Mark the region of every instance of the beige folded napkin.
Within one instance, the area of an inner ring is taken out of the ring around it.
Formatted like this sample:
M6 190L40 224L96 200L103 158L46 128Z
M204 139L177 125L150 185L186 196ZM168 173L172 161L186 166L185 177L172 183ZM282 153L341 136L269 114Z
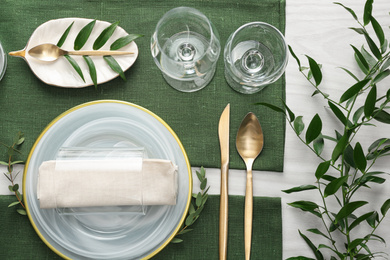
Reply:
M54 208L104 206L143 205L176 205L177 183L177 166L168 160L154 159L144 159L139 163L135 163L131 160L61 160L46 161L42 163L39 169L39 173L37 189L37 197L40 203L40 208Z

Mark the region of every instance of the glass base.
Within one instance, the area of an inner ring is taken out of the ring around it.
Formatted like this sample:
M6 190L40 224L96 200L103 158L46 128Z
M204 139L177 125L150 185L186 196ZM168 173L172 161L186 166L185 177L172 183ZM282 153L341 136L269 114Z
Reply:
M166 73L162 72L162 74L167 83L172 87L177 90L183 92L193 92L198 91L202 89L208 85L212 79L215 73L216 67L215 67L205 75L202 77L198 77L190 80L186 79L187 80L181 79L183 80L173 78L166 74Z
M245 85L244 83L235 81L227 72L226 74L226 68L225 71L225 78L230 87L234 90L240 93L245 94L253 94L258 92L262 90L267 86L266 84L258 86L253 86Z

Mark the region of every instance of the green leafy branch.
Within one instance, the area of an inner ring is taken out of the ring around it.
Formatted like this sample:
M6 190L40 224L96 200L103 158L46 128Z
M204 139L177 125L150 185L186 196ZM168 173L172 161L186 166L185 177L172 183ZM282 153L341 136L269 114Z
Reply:
M96 20L93 20L82 28L76 37L74 43L74 50L80 50L85 44L89 38L94 27L96 23ZM103 47L113 34L119 23L120 22L115 22L106 27L96 39L93 44L93 50L98 50ZM109 50L117 50L129 44L133 41L138 38L143 37L143 35L137 34L129 34L119 38L112 43ZM108 55L103 57L103 58L111 69L120 75L120 76L126 82L126 78L122 69L117 61L112 57L112 56ZM97 86L97 77L96 68L94 62L89 56L85 55L83 57L89 69L90 76L96 88ZM69 55L64 55L65 57L81 78L85 83L85 79L81 69L77 62ZM57 44L58 47L61 47L64 43L74 23L73 21L67 28L63 34L60 38Z
M364 213L360 213L370 202L355 199L355 195L363 188L368 188L372 185L379 185L385 183L386 172L371 170L379 158L390 155L390 138L380 138L374 141L365 152L360 142L356 140L357 132L363 127L374 126L375 121L390 125L390 115L388 111L390 99L390 89L382 96L378 96L377 85L390 75L390 50L382 28L376 19L372 16L373 0L367 0L364 7L363 21L360 22L355 12L350 8L340 3L336 3L347 10L359 24L360 28L350 28L364 37L368 51L364 45L359 49L352 45L356 63L364 75L361 79L346 68L340 67L357 82L347 88L338 100L332 98L320 88L322 81L322 66L311 57L307 56L308 67L302 66L301 61L289 45L290 53L297 62L299 70L315 89L311 96L321 95L325 100L331 113L343 126L343 131L334 130L334 136L323 135L323 123L319 114L315 114L306 128L302 116L296 116L284 102L282 108L266 103L259 103L285 115L289 124L301 142L305 145L322 160L314 173L316 181L315 185L305 184L283 191L287 193L303 192L310 190L317 190L321 197L321 204L308 200L296 201L288 204L320 219L323 225L323 229L317 228L306 229L312 234L326 239L329 243L316 245L306 235L299 231L300 235L309 247L317 260L324 260L323 251L328 250L332 256L330 260L341 259L355 259L364 260L387 255L383 252L372 252L369 247L369 242L374 241L385 243L384 239L375 233L385 218L390 208L390 199L385 200L379 210L371 210ZM322 154L325 144L325 140L331 144L331 153L330 158L325 158ZM366 234L361 234L356 227L366 223L371 230ZM372 26L376 37L375 42L366 29L368 25ZM288 258L292 260L314 259L302 256ZM337 202L338 206L330 207L329 198ZM364 102L362 106L356 108L357 100ZM337 245L346 245L342 249ZM335 241L341 236L341 241Z
M208 193L209 187L207 187L207 181L205 168L201 167L200 171L196 171L196 174L200 182L200 187L201 191L196 194L192 194L192 201L191 201L188 214L184 223L181 227L179 231L170 243L179 243L183 242L180 236L193 230L188 228L194 224L199 217L204 208L206 202L208 198Z
M19 172L15 174L13 173L14 165L21 163L24 161L14 160L15 153L21 154L18 148L22 145L25 139L23 134L19 132L15 137L12 145L7 145L1 142L0 143L2 146L6 147L8 151L7 154L7 161L0 161L1 165L7 166L7 172L3 175L12 183L8 187L11 192L15 194L17 201L11 203L8 207L12 207L18 205L22 206L22 208L17 208L17 212L22 215L26 215L25 206L23 202L23 198L19 191L19 185L15 181L16 177L18 176Z

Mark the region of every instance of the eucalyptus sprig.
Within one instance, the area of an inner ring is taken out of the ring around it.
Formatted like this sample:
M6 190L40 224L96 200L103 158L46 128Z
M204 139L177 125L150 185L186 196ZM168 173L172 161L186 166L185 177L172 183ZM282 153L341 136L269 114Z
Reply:
M299 70L314 88L312 95L321 95L327 103L326 109L343 125L343 131L334 130L333 136L323 134L324 123L318 113L311 119L308 127L304 124L302 116L296 116L284 102L282 108L266 103L259 103L285 115L289 124L301 142L307 146L321 161L314 172L315 184L305 184L283 191L288 193L304 192L310 190L315 190L320 194L321 204L307 199L289 203L289 205L311 214L320 220L322 227L306 229L311 235L325 239L326 243L316 243L305 234L299 230L300 235L309 247L315 259L321 260L325 259L323 254L326 250L331 256L331 260L341 259L346 260L358 259L363 260L389 256L384 252L372 252L370 248L371 242L386 242L376 232L383 222L390 209L390 198L382 202L380 209L373 209L368 201L355 198L363 189L382 184L386 181L387 172L373 170L376 161L382 157L390 156L390 137L384 137L377 139L366 150L357 138L358 131L364 127L372 127L376 121L390 125L389 105L390 101L390 87L384 95L378 95L377 85L390 75L390 53L387 39L379 22L372 16L373 0L366 0L362 22L352 9L340 3L334 3L346 9L358 23L360 27L356 28L350 28L364 37L366 43L360 49L351 45L357 65L365 76L359 77L346 68L341 68L357 82L348 87L338 99L333 98L319 87L322 83L322 66L311 57L307 56L308 67L301 66L301 61L289 46L290 52L298 64ZM325 144L325 139L329 143L331 152L329 158L322 154ZM305 256L290 257L288 260L297 260L314 259ZM358 225L366 225L369 231L365 233L358 229ZM368 26L372 27L375 34L375 39L369 34Z
M21 163L24 161L14 160L14 157L16 153L20 154L21 153L18 148L22 145L25 139L23 134L20 131L15 137L12 145L7 145L1 142L0 143L3 147L7 148L7 160L3 161L0 161L1 165L7 166L7 172L2 174L10 181L11 185L8 186L9 190L14 193L17 200L8 205L8 207L11 207L19 205L22 207L16 209L18 213L22 215L26 215L25 206L23 202L23 198L19 191L19 185L14 182L19 173L14 174L13 169L14 171L14 165Z
M192 194L192 200L189 209L188 214L185 221L176 235L172 240L171 243L180 243L184 241L180 237L184 234L194 230L187 228L194 224L199 217L204 208L206 202L208 198L208 193L209 187L207 187L207 181L205 168L201 167L200 171L196 171L196 174L200 182L200 187L201 191L196 194Z
M96 23L96 20L93 20L83 27L78 34L75 39L74 44L74 50L80 50L85 44L89 38ZM120 22L115 22L106 27L96 39L93 44L93 50L98 50L103 47L106 43L112 36L119 23ZM109 50L117 50L129 44L133 41L138 38L143 37L143 35L137 34L129 34L119 38L112 43ZM122 69L116 60L112 56L108 55L103 57L106 62L111 69L120 75L121 78L126 82L126 78ZM97 77L96 68L94 62L89 56L85 55L83 57L89 69L90 77L96 88L97 86ZM85 83L85 79L81 69L77 62L69 55L64 55L65 57L81 78ZM64 43L74 23L73 21L67 28L63 34L60 38L57 44L58 47L61 47Z

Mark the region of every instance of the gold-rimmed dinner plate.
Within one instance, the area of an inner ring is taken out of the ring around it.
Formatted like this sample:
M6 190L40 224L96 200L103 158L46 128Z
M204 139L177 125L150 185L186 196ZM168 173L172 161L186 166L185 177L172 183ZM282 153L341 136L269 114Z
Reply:
M150 111L137 105L121 101L103 100L83 104L73 108L54 119L44 130L35 143L29 155L25 168L23 183L23 193L28 215L33 226L40 238L56 253L66 259L147 259L153 256L163 249L173 238L184 221L188 210L192 192L192 183L191 168L185 151L179 139L170 127L160 118ZM145 215L129 214L111 214L63 215L56 209L40 209L36 194L38 174L38 168L43 161L55 159L59 150L63 147L126 147L130 148L143 147L147 157L172 160L178 167L178 189L177 204L173 206L146 206Z

